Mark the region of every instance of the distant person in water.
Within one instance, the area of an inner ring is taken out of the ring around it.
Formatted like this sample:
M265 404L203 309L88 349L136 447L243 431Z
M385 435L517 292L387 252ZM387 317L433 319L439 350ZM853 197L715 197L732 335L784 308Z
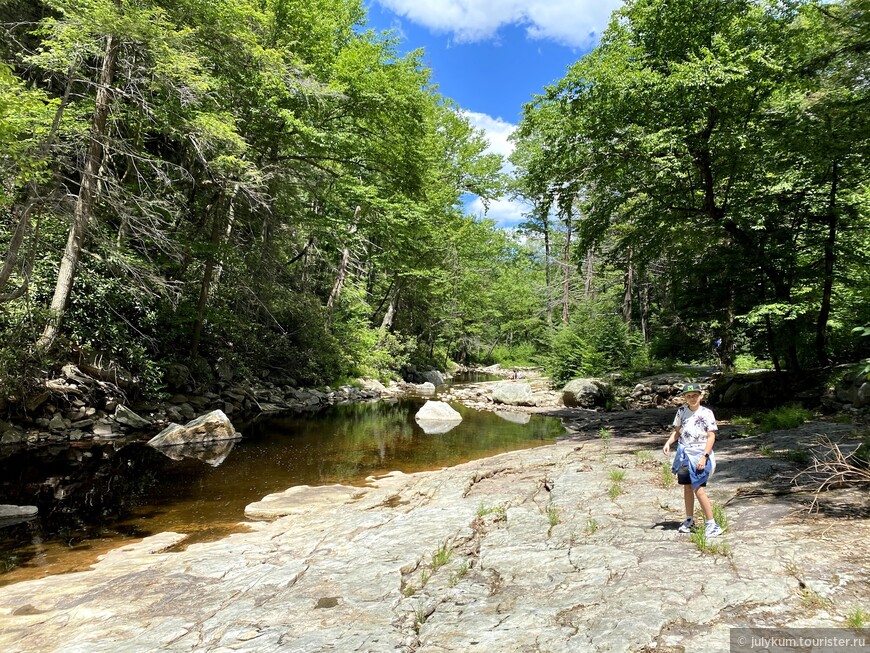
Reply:
M706 537L715 537L721 535L723 531L714 519L712 506L706 492L707 483L716 466L715 456L713 449L718 428L713 412L700 404L704 393L698 383L687 383L682 391L687 404L679 408L673 422L673 430L663 447L663 453L668 457L672 443L678 442L678 446L672 470L677 475L678 483L684 486L685 519L678 528L679 533L689 533L694 528L694 501L697 497L705 518L704 532Z

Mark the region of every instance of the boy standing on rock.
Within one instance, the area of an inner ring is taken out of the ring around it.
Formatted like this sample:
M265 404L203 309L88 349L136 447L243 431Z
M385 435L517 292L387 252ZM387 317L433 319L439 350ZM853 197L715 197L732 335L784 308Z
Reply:
M705 489L708 480L715 469L715 457L713 449L718 428L713 412L708 408L701 406L702 390L700 384L688 382L682 391L687 403L679 408L673 422L673 430L663 447L664 455L669 455L671 444L678 440L678 446L672 470L677 475L679 484L684 486L684 498L686 519L679 525L678 532L689 533L694 525L694 500L696 496L706 519L705 537L715 537L721 535L723 531L714 519L712 507Z

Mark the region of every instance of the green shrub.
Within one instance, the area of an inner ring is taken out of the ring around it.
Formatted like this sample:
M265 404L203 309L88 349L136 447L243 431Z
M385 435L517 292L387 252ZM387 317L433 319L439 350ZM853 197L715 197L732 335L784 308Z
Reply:
M734 361L734 367L736 372L748 372L755 369L772 369L773 367L772 363L768 360L763 360L755 358L754 355L742 353L736 355Z
M756 420L762 432L768 432L776 430L783 430L795 428L812 418L812 412L800 406L784 406L772 410L763 414Z
M517 345L507 346L498 345L494 348L491 355L492 362L500 364L503 367L529 367L535 364L536 351L535 346L531 343L522 343Z
M576 311L569 324L555 331L550 340L549 352L543 362L546 370L556 384L563 384L573 378L597 376L616 371L628 371L649 365L647 352L638 334L634 333L623 321L621 315L607 312L602 305L589 304Z

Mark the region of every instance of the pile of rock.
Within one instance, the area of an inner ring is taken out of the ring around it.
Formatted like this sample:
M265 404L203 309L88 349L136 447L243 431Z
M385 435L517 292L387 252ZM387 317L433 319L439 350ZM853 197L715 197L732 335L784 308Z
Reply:
M662 374L640 379L630 388L616 386L614 390L615 396L615 403L626 409L666 407L676 406L683 402L681 395L684 385L689 381L702 383L702 387L707 388L711 381L711 376L693 376L689 379L686 375Z
M0 444L29 444L88 439L120 438L137 432L155 432L170 423L186 422L212 410L219 410L242 421L264 413L291 411L318 410L331 405L372 401L386 395L399 393L398 387L386 388L376 381L361 382L359 388L347 385L337 388L298 388L293 385L264 382L244 385L221 383L215 390L198 393L174 392L166 402L123 404L123 398L108 392L109 385L81 374L75 366L69 365L64 368L64 377L47 383L45 391L28 403L28 410L31 415L16 425L0 420Z
M835 387L831 395L825 398L824 406L837 410L858 410L870 407L870 375L866 374L862 366L858 369L850 369L847 373Z

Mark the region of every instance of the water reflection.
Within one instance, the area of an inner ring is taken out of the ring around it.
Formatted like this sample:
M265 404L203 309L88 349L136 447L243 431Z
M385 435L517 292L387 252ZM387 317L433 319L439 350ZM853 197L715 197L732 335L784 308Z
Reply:
M430 435L438 435L446 433L458 426L460 422L456 421L438 420L418 420L417 423L425 434Z
M119 545L119 540L142 537L165 530L191 534L187 542L206 541L243 528L244 506L269 494L300 484L363 484L367 476L397 470L409 472L438 468L506 451L542 445L565 432L558 419L533 416L528 424L516 424L491 413L483 413L455 405L464 420L435 438L425 432L413 419L423 400L338 406L322 413L290 415L245 428L243 440L226 442L227 449L185 449L166 455L141 443L95 443L21 451L0 458L0 503L39 506L37 519L0 529L0 571L14 570L0 577L0 585L30 577L88 567L100 552Z
M191 443L167 446L156 447L157 451L174 460L179 461L185 458L190 458L199 460L214 467L218 466L226 460L238 440L222 440L205 443Z

